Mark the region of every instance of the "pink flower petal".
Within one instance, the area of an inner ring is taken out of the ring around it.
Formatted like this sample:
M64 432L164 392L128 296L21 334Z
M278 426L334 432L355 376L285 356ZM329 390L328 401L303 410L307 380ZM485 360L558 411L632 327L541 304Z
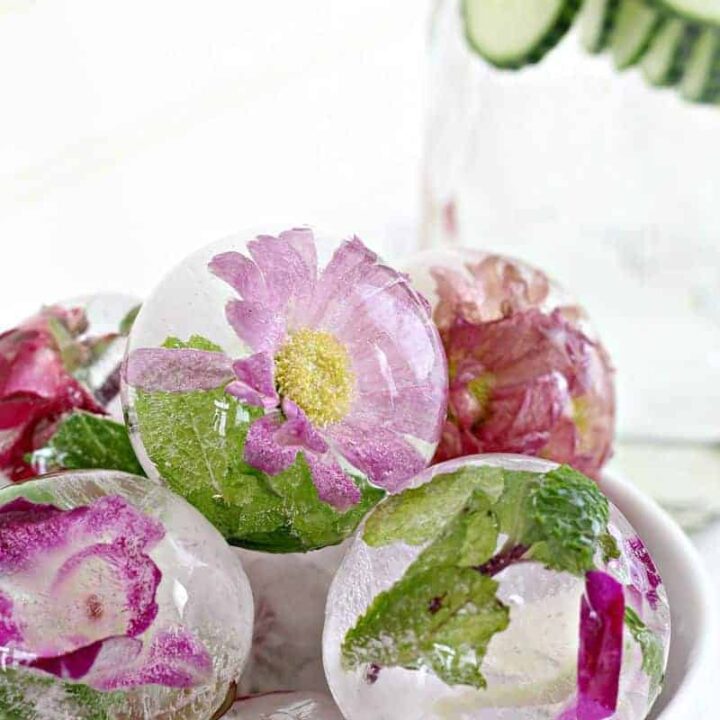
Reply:
M174 393L214 389L223 385L233 378L232 361L222 353L187 348L144 348L133 351L127 358L124 370L126 382L131 386L145 391Z
M263 303L241 300L228 301L226 308L226 318L240 339L244 342L256 353L263 352L274 354L284 338L286 330L283 316L275 310Z
M232 251L216 255L209 264L209 268L212 273L227 283L236 290L241 298L254 302L268 301L268 293L262 273L256 264L250 259L238 252Z
M652 608L656 607L659 601L658 590L662 584L662 580L658 570L643 541L638 535L625 541L626 550L630 560L630 570L632 585L645 597Z
M256 353L250 357L234 362L233 367L236 379L225 388L228 393L248 404L268 410L277 407L280 401L275 387L274 372L274 365L272 357L266 353Z
M213 667L212 659L204 646L194 635L183 628L172 628L159 633L154 638L146 657L141 658L141 662L125 667L119 664L109 667L107 671L90 679L90 684L97 689L104 691L126 689L149 684L181 689L190 689L208 681L212 675Z
M346 421L328 428L327 435L332 438L339 452L355 467L368 476L370 482L391 492L396 492L401 490L405 481L413 477L426 466L426 460L409 442L390 429Z
M307 310L307 326L312 327L318 326L322 320L331 312L333 307L342 305L366 272L378 261L377 255L368 249L358 238L354 237L350 240L344 241L336 250L321 274L310 306Z
M450 390L450 420L459 423L460 430L474 433L480 452L519 452L538 455L569 464L594 477L611 452L614 423L614 399L612 372L603 348L588 339L558 311L546 315L535 309L515 313L496 321L473 324L460 320L445 332L446 349L453 372ZM476 379L487 381L486 396L478 400L471 383ZM450 451L447 445L437 457L449 457Z
M359 502L361 495L355 483L348 477L329 453L325 452L327 445L311 426L302 412L298 408L295 412L287 400L284 405L285 410L290 413L289 419L284 423L279 414L268 415L255 421L251 426L247 436L245 447L245 459L250 465L271 475L276 475L289 468L296 460L298 452L303 452L311 472L319 498L339 511L344 511Z
M617 707L622 659L625 603L623 586L611 576L601 571L593 571L586 574L586 592L582 600L580 626L580 647L578 661L578 697L575 705L562 714L560 720L604 720L613 716Z
M161 579L161 572L147 553L164 537L164 528L159 522L140 512L119 496L102 497L90 505L65 511L50 505L35 504L22 497L0 508L0 572L3 577L3 593L0 599L0 639L9 650L21 658L33 658L34 667L59 676L75 678L89 671L103 643L110 638L139 636L150 628L157 615L156 592Z
M292 230L281 234L278 238L271 236L259 236L248 243L248 248L253 259L263 275L268 292L268 296L274 308L280 311L293 312L288 306L291 302L295 305L311 296L314 289L316 271L316 260L311 253L310 245L314 248L314 240L311 230Z
M286 420L275 433L275 440L279 445L296 446L320 454L327 452L328 444L312 425L303 411L293 402L285 397L282 405Z
M492 393L492 404L489 416L475 432L484 452L505 452L534 455L547 445L552 430L569 404L569 396L566 382L562 375L554 372L534 379L525 383L500 388Z

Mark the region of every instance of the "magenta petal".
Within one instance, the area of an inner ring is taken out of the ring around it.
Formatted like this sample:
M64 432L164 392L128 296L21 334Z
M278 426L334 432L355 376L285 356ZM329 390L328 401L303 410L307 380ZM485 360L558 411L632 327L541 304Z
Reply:
M231 360L222 353L193 349L145 348L136 350L127 357L124 371L126 382L133 387L144 391L179 392L215 389L230 380L233 376Z
M643 541L640 537L636 536L625 541L630 561L630 572L633 587L643 594L652 608L656 607L659 601L658 589L662 584L662 580L658 570Z
M307 459L313 476L313 480L320 500L330 505L339 512L344 512L362 500L360 490L350 477L345 473L337 462L333 460L327 461L323 458L307 454Z
M391 492L396 492L401 490L405 481L413 477L426 466L425 458L406 440L392 430L383 427L346 421L330 428L327 433L334 441L340 453L355 467L366 475L370 482Z
M268 410L278 406L280 400L275 387L274 374L274 364L271 356L266 353L257 353L247 358L234 362L233 367L236 379L225 388L228 393L248 404Z
M108 691L123 689L152 684L181 689L189 689L208 681L212 674L213 668L212 658L200 641L182 627L159 632L153 639L149 652L142 662L125 667L121 664L117 664L91 680L92 686L99 690Z
M27 663L28 667L43 671L62 679L71 680L78 680L86 676L91 670L102 648L104 641L100 640L89 645L56 657L42 657Z
M312 425L310 421L302 410L293 402L285 397L282 406L286 419L276 433L275 439L280 445L297 446L321 454L327 452L328 444Z
M580 646L578 660L578 697L576 707L563 715L561 720L604 720L613 716L617 706L622 659L625 603L623 586L609 574L599 571L593 571L586 574L586 592L582 600L580 624Z
M238 252L231 251L215 256L208 265L211 272L234 288L243 299L253 302L262 302L267 300L267 291L264 279L260 270L254 262L245 256Z
M274 354L285 336L286 329L283 317L277 312L263 303L247 301L234 300L228 302L226 306L226 318L240 339L250 347L255 353L264 352Z
M276 475L291 466L294 462L299 448L280 444L276 441L275 436L282 422L278 414L273 414L258 419L251 425L247 435L244 451L244 457L247 463L257 469L272 475Z
M245 459L250 465L271 475L276 475L290 467L296 460L298 452L302 451L310 469L319 498L339 511L344 511L360 501L360 492L355 484L326 450L328 446L322 437L314 430L304 414L292 403L286 400L283 406L288 418L284 423L279 413L259 418L251 426L247 436L245 448Z

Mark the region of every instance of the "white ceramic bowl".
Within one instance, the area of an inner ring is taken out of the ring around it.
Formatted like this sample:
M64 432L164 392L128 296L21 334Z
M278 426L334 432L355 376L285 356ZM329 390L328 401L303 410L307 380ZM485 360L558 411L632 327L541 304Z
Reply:
M711 690L717 670L716 664L720 641L720 625L714 608L716 603L702 560L689 539L672 518L653 501L634 486L616 474L606 474L603 481L603 489L610 499L618 506L646 543L659 570L667 589L672 615L672 639L665 688L648 720L712 720L717 716L711 705Z

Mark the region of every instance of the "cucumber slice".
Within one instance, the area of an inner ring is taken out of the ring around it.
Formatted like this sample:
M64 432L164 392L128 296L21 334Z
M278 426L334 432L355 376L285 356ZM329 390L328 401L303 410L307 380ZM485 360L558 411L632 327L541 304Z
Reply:
M643 0L621 0L616 22L610 40L610 47L616 67L620 70L630 67L637 63L648 48L661 23L663 17L660 11L656 8L646 4Z
M700 32L699 26L691 24L677 18L668 17L663 21L662 25L642 59L641 66L644 75L649 84L656 86L668 86L675 85L681 79L688 61L690 51Z
M617 16L620 0L585 0L579 18L579 28L581 43L588 52L596 54L604 50L610 37Z
M540 60L567 32L579 9L582 0L463 0L463 10L467 40L472 48L489 62L500 68L514 69Z
M701 103L717 103L720 99L720 29L710 28L704 28L692 49L687 66L680 87L681 96L689 101Z
M656 0L657 4L677 15L688 20L708 24L720 25L720 0Z

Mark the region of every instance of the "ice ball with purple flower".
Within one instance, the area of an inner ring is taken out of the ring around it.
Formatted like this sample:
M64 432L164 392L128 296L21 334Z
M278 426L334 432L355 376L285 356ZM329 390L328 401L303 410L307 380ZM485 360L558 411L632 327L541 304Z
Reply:
M396 492L429 462L437 446L446 409L447 373L443 348L426 302L412 287L407 277L385 264L355 236L336 243L318 240L309 228L287 230L275 235L240 236L216 243L185 260L165 278L144 305L131 336L124 376L124 399L134 442L147 473L162 479L198 507L232 543L249 548L288 552L322 547L340 542L386 492Z

